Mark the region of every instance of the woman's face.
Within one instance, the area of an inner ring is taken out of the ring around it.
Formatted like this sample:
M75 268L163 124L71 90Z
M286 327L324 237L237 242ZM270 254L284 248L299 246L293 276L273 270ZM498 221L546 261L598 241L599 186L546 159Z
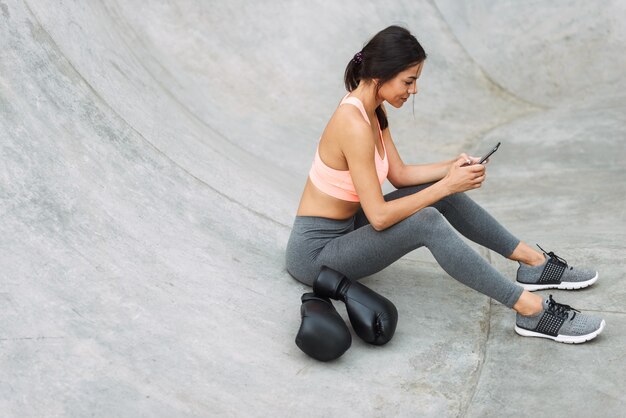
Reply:
M417 79L420 77L424 62L420 63L410 67L396 75L397 76L382 85L378 92L378 97L396 108L400 108L407 101L411 94L417 94Z

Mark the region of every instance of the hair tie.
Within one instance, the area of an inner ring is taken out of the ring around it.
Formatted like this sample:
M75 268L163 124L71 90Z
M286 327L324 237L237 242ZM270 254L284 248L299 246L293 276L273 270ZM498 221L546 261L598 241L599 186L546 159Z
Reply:
M362 52L357 52L353 58L353 61L357 64L361 64L363 60L363 56Z

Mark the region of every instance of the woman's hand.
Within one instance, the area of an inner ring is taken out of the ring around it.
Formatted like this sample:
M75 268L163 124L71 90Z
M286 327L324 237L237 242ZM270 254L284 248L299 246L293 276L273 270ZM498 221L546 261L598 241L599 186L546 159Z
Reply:
M480 158L467 155L466 153L461 153L456 159L455 161L461 158L463 158L465 162L464 165L472 165L477 164L480 160ZM487 161L485 163L489 161L487 159Z
M449 194L452 194L474 189L479 188L486 177L485 165L476 163L480 160L479 158L471 157L463 153L451 165L446 176L441 181L446 187ZM472 164L467 166L468 161Z

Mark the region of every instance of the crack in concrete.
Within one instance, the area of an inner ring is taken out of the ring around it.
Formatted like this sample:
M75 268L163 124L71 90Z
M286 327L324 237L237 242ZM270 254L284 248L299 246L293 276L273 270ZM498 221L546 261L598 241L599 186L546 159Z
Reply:
M486 361L487 353L487 346L490 338L491 312L492 303L490 298L487 306L486 319L486 328L483 340L481 341L480 352L480 360L474 373L475 375L468 401L461 407L457 417L461 418L466 417L478 389L479 383L481 379L483 368Z
M12 341L31 340L36 340L57 339L65 339L65 337L59 336L39 336L35 337L26 337L6 338L0 338L0 341Z

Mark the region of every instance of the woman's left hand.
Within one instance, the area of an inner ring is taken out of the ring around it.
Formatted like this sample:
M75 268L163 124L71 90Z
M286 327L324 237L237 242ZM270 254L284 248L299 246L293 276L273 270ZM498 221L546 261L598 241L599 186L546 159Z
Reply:
M462 153L455 159L458 160L459 158L463 158L466 162L465 166L466 165L472 165L477 164L480 160L480 158L467 155L466 153ZM485 163L489 161L487 159L487 161Z

